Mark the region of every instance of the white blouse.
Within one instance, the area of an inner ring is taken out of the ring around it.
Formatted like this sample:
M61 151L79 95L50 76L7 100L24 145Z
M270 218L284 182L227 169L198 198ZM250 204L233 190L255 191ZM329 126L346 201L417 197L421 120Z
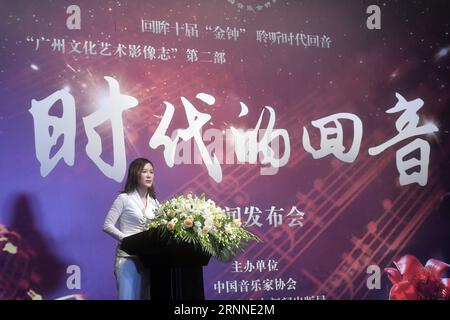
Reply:
M119 249L120 243L125 237L141 232L145 230L144 224L147 219L152 219L156 216L154 212L158 204L159 204L157 200L147 195L147 208L144 208L144 205L137 191L136 190L128 194L126 193L121 193L115 200L106 216L103 226L103 231L109 234L119 242L117 248L117 255L122 256L129 256L126 253ZM118 221L118 228L115 226Z

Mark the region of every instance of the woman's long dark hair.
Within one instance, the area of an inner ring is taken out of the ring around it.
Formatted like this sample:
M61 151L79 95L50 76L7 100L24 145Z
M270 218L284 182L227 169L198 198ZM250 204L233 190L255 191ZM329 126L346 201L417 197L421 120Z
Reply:
M153 168L154 167L152 162L145 158L137 158L130 163L128 170L128 174L123 193L130 193L137 189L138 185L138 179L141 172L147 163L151 164ZM154 180L152 186L148 189L148 193L151 197L156 199L156 193L154 187Z

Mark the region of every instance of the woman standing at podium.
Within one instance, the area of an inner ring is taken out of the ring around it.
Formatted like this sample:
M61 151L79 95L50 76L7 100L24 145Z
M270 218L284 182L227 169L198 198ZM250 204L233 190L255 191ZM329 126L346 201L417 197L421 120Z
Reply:
M152 162L144 158L139 158L132 161L128 169L128 173L124 191L120 193L113 203L104 221L103 230L118 241L118 245L116 250L114 274L116 278L119 300L138 300L150 298L150 286L148 276L148 272L144 268L137 257L129 255L120 249L120 244L123 238L141 232L145 230L144 224L146 220L154 218L154 211L158 205L153 184L154 180L154 174Z

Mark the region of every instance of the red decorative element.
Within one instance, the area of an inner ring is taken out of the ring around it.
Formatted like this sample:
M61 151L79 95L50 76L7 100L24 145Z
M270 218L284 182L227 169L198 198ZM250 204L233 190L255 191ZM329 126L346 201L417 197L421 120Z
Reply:
M435 259L429 259L424 267L416 257L410 255L406 255L394 262L396 268L385 268L389 278L393 285L390 291L389 300L436 300L441 299L450 300L450 279L446 278L442 279L441 277L444 271L450 267L450 265Z

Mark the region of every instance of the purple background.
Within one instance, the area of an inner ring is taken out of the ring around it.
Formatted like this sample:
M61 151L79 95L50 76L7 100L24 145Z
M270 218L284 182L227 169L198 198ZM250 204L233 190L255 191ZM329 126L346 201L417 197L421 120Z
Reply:
M48 300L73 293L83 293L86 299L114 299L116 295L113 271L114 241L101 231L103 220L122 185L106 177L85 154L86 140L82 118L96 111L99 95L107 90L106 75L117 78L122 93L138 98L139 106L124 113L127 163L139 155L149 158L155 163L156 187L160 201L185 191L204 192L223 206L257 206L263 210L274 206L288 210L294 205L305 212L305 227L270 226L262 214L263 228L250 227L266 242L250 246L237 261L278 260L280 272L233 274L231 265L213 261L205 269L205 291L208 299L291 298L323 294L332 299L387 299L390 285L386 277L382 277L382 289L370 291L365 287L366 265L391 266L392 259L407 252L416 255L423 263L430 257L450 262L448 242L449 212L441 198L449 191L449 71L450 19L447 1L277 1L260 12L250 12L224 0L204 1L48 1L1 1L0 6L0 171L0 223L14 231L31 254L19 257L27 262L8 260L0 255L1 298L26 299L26 289L33 288ZM162 149L149 149L148 142L164 110L163 100L175 105L175 118L170 129L186 127L180 96L190 99L201 111L212 114L215 128L238 127L252 129L265 105L274 107L277 117L275 128L284 128L289 132L291 147L289 163L273 176L259 175L260 165L222 165L223 181L217 184L210 178L204 165L181 165L170 168L165 164ZM395 121L400 114L389 115L384 112L396 103L395 92L400 92L408 101L419 97L426 102L418 114L439 126L439 133L429 138L431 151L428 186L399 186L394 152L413 139L407 140L374 157L368 156L367 149L396 136ZM41 177L35 151L33 119L29 111L32 99L40 100L68 85L76 101L77 123L75 164L72 168L61 161L47 177ZM306 126L317 148L319 136L311 121L340 112L354 113L363 121L364 133L358 158L351 164L342 163L332 155L316 160L304 150L301 141L302 126ZM47 42L38 50L26 38L31 36L95 41L173 47L179 48L175 61L146 61L138 59L53 53ZM218 281L271 278L296 279L296 290L277 292L217 293L212 286ZM307 48L294 46L261 44L256 41L256 30L261 30L326 35L332 39L331 48ZM140 19L199 24L200 38L194 39L174 35L160 36L140 31ZM188 48L226 52L226 64L186 63L183 52ZM246 27L246 32L236 41L217 41L203 31L206 25L228 27ZM71 3L81 6L82 30L68 30L65 25L66 9ZM366 29L366 6L378 4L382 11L382 30ZM82 277L81 290L66 289L66 267L73 264L80 266ZM213 109L194 102L198 92L207 92L217 98ZM105 127L102 135L105 161L112 161L109 128ZM249 115L239 119L240 100L249 107ZM370 235L380 241L364 247ZM254 0L245 3L255 6L261 2ZM395 229L391 229L392 217L396 217ZM30 68L31 63L40 67L37 71Z

